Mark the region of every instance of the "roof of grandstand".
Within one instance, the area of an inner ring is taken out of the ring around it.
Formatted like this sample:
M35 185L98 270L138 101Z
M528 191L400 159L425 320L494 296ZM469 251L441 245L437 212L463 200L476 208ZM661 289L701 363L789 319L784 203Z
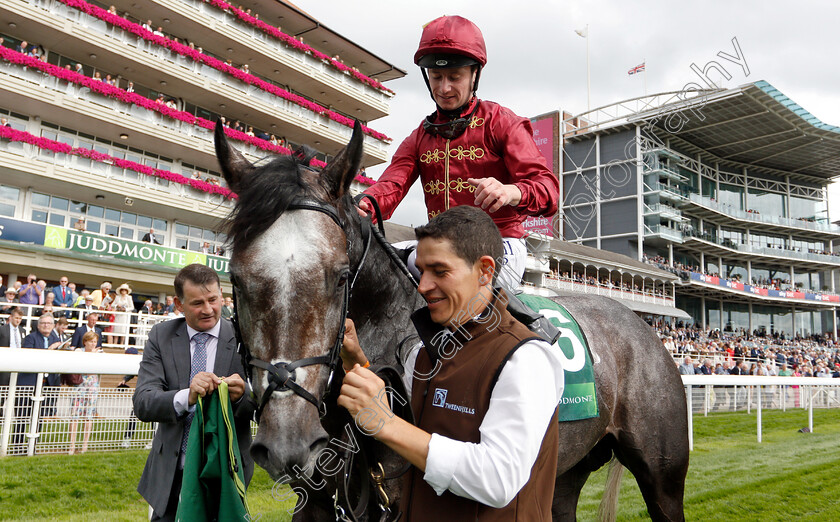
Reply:
M590 111L574 118L573 133L565 136L572 141L585 138L589 131L614 132L642 122L650 122L655 128L680 142L688 153L695 153L713 161L727 162L744 167L789 175L793 178L806 178L828 180L838 177L840 170L840 127L825 123L790 99L769 83L763 80L729 89L711 89L699 91L693 96L684 91L669 92L626 100ZM666 124L672 127L680 120L679 131L671 134Z

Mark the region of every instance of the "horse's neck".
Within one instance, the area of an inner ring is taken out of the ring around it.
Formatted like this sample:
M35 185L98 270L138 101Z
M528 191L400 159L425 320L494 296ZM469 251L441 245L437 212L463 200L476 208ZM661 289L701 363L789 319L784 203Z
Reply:
M353 293L349 314L355 322L360 342L368 358L376 362L393 364L393 358L397 345L406 337L415 333L409 315L424 304L413 285L394 265L381 246L374 239L364 266L359 274Z

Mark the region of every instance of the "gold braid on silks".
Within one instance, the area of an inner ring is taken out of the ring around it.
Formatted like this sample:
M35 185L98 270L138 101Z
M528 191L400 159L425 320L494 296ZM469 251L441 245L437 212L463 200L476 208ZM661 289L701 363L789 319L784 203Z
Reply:
M420 161L424 163L429 164L433 162L438 163L446 158L446 154L443 150L437 149L427 151L420 156Z
M449 181L448 189L457 192L461 192L465 190L471 192L475 192L476 187L472 185L467 181L459 177ZM446 189L447 186L445 182L441 180L431 180L423 186L423 191L434 195L442 194Z
M470 160L476 160L484 157L485 151L481 148L474 145L469 147L468 149L459 145L458 147L454 148L449 151L449 156L454 159L459 160L465 159Z

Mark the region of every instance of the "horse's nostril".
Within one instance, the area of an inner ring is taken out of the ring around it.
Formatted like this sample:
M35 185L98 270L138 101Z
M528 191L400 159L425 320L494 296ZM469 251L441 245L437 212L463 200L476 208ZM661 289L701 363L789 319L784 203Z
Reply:
M257 464L265 469L268 467L269 452L268 448L264 445L260 443L254 443L251 445L250 452L252 457Z

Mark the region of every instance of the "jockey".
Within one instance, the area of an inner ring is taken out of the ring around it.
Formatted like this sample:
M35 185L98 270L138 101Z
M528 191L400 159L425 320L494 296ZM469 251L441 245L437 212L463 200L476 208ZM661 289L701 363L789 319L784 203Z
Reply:
M500 231L504 242L504 267L500 273L502 285L515 291L521 281L527 253L522 223L527 216L553 216L558 208L559 183L535 145L529 120L518 116L508 109L490 101L479 100L476 96L481 70L487 61L485 43L481 32L475 24L459 16L442 16L425 25L414 61L420 68L436 108L402 143L377 183L365 191L379 201L385 219L389 218L417 179L421 180L429 219L453 206L468 205L482 208L489 214ZM373 208L366 199L359 204L362 211L370 212ZM407 265L415 271L413 255Z

